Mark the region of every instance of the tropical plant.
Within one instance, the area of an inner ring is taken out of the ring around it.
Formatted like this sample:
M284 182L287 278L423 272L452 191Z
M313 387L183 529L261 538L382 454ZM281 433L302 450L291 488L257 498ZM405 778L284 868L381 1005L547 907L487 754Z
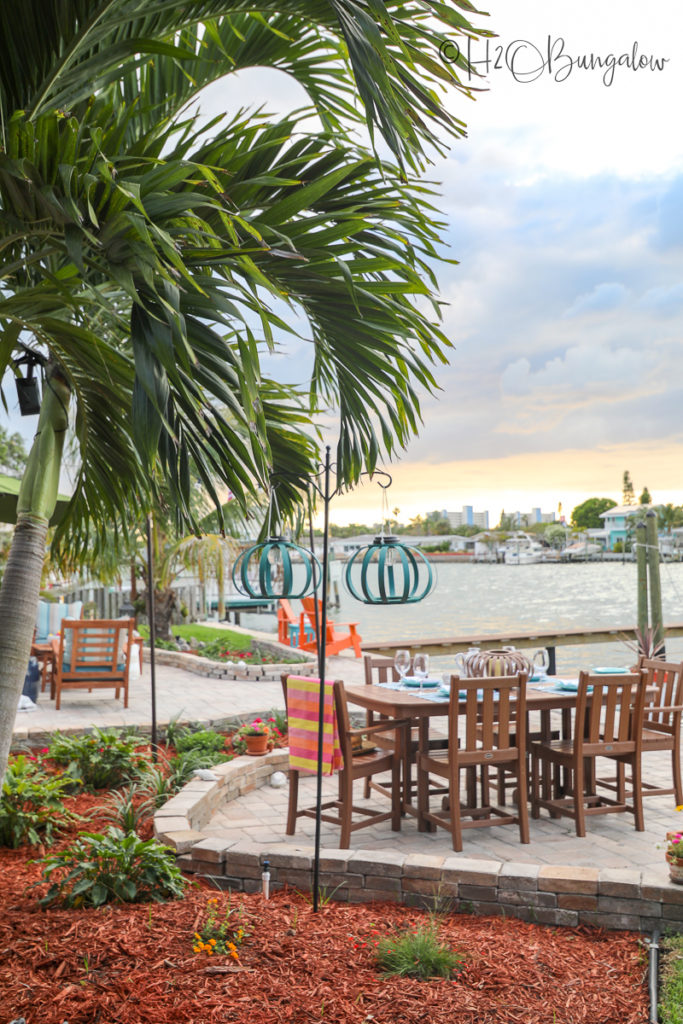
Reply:
M467 63L443 64L438 51L448 34L471 33L469 0L410 2L406 0L291 0L285 14L268 0L257 10L243 0L26 0L2 9L0 83L0 377L28 353L45 363L41 412L17 503L17 525L1 589L0 770L6 765L16 704L28 659L48 525L55 503L65 438L71 424L81 464L67 512L55 533L54 554L91 564L126 545L130 525L167 487L178 522L197 530L191 499L191 466L219 513L225 487L241 503L277 478L280 510L286 515L298 502L317 453L311 422L332 405L339 409L337 477L345 485L405 444L419 425L418 389L435 389L431 364L445 361L448 341L436 324L439 304L430 299L441 227L434 219L430 190L416 179L426 148L464 134L464 125L440 103L437 86L471 92L457 77ZM258 62L291 74L305 87L322 128L311 128L310 110L277 121L243 113L202 126L187 105L210 83ZM260 355L293 331L291 312L308 321L304 335L316 348L308 394L268 381L261 372ZM351 142L348 130L361 119L385 140L399 166Z
M115 729L101 729L93 727L92 734L83 736L55 733L48 748L48 756L57 764L65 766L65 775L87 788L93 790L114 788L139 776L140 772L144 767L144 759L137 751L143 742L139 736L127 734Z
M19 755L8 765L0 795L0 846L16 848L25 842L35 845L42 842L47 843L66 825L80 819L64 807L63 799L71 784L72 780L47 773L40 763L24 755Z
M132 784L112 793L109 799L104 805L101 812L97 811L107 825L112 825L124 832L138 832L141 826L151 818L156 808L155 800L145 790L142 785Z
M134 832L125 833L116 827L109 827L105 833L81 833L72 845L42 859L43 868L42 879L51 883L47 892L39 901L42 907L57 903L69 907L99 906L110 901L126 902L163 901L181 896L187 884L175 862L175 852L153 840L142 841Z

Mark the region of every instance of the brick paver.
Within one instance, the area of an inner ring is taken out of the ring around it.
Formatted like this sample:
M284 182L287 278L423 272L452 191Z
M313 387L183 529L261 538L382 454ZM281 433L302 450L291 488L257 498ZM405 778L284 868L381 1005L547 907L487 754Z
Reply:
M675 812L673 796L645 798L645 833L635 833L631 814L615 814L589 819L586 839L577 839L571 819L551 820L546 816L530 822L531 844L520 845L516 825L465 832L463 853L455 857L510 862L521 865L574 865L583 867L646 870L654 877L664 876L662 844L666 830L683 825L683 815ZM157 718L160 728L173 719L217 723L246 718L284 705L279 681L220 680L198 676L170 666L157 666ZM124 710L109 691L73 691L63 694L62 710L56 712L47 694L40 695L38 711L16 714L15 741L36 740L56 730L77 731L96 726L136 726L148 730L151 722L149 665L145 664L142 677L131 681L130 707ZM217 811L203 831L205 835L254 843L260 847L280 841L292 848L312 846L315 826L313 819L298 819L295 837L284 836L288 788L265 788L253 790ZM413 818L405 818L400 833L391 832L388 822L352 834L351 850L359 850L453 856L447 832L420 834ZM353 657L329 658L328 674L356 684L362 680L362 663ZM655 783L670 779L670 754L647 754L644 759L644 778ZM322 848L333 851L338 844L339 829L323 822ZM314 779L303 778L300 787L300 806L314 804ZM325 779L323 788L325 800L336 795L336 780ZM363 805L362 784L357 784L356 802ZM375 794L369 805L377 805Z

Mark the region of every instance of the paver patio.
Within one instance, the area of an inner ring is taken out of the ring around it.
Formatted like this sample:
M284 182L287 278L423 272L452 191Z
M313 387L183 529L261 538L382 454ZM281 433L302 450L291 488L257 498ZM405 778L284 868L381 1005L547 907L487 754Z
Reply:
M546 816L531 822L531 844L520 845L516 825L465 832L463 857L552 865L569 865L605 868L630 868L646 871L654 884L669 877L660 845L668 829L683 825L683 814L676 814L673 796L645 798L645 833L636 833L630 814L615 814L589 819L587 838L577 839L570 819L551 820ZM160 728L174 717L208 724L249 717L284 705L279 680L222 680L196 675L175 667L157 665L157 718ZM40 696L38 711L17 714L15 733L16 743L56 731L86 730L92 726L136 726L148 730L151 722L149 664L144 664L142 676L131 681L130 706L125 710L109 691L65 693L61 710L56 712L46 693ZM311 819L298 819L296 836L284 836L288 788L275 789L267 785L248 793L220 809L203 829L205 835L238 839L264 845L287 842L294 848L312 847L315 825ZM391 832L388 823L356 832L351 837L351 849L453 855L447 832L418 833L415 818L404 818L400 834ZM328 678L342 678L350 684L362 681L362 663L353 657L339 656L328 660ZM670 754L657 752L644 757L644 779L665 784L670 777ZM314 778L302 778L300 789L300 807L314 804ZM323 822L321 840L323 848L336 848L340 830ZM336 795L336 780L324 779L323 791L326 798ZM362 784L358 783L356 803L362 801Z

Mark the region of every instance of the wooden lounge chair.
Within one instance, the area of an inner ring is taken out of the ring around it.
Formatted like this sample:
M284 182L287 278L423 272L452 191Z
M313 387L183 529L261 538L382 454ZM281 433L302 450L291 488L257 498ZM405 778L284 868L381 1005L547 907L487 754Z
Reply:
M529 828L526 795L526 675L466 679L452 678L448 720L449 749L418 752L418 820L421 831L433 823L451 832L453 850L462 851L464 829L511 824L518 824L521 843L529 843ZM519 801L516 813L490 804L489 767L503 766L516 774ZM448 783L448 806L439 812L430 810L430 778L434 774ZM464 719L464 735L459 737L458 726L463 714L460 709L461 700L465 700ZM466 778L466 800L461 802L461 774ZM481 803L477 801L476 773L480 773Z
M341 826L339 847L346 850L349 846L351 833L361 828L390 820L392 830L399 831L401 815L400 792L400 763L395 752L376 748L366 753L353 751L354 740L388 729L386 722L370 728L351 729L344 687L342 681L335 681L333 688L339 744L341 748L342 766L339 772L338 799L325 802L322 806L321 820ZM381 772L391 772L391 787L385 794L391 796L391 810L384 812L353 804L353 782ZM299 770L289 767L289 798L286 834L294 835L297 817L316 817L316 807L298 809ZM288 705L288 675L282 675L282 682L286 705ZM392 726L396 729L404 727L405 721L392 721ZM312 710L317 714L317 695L314 699L315 705ZM318 743L311 752L311 758L315 755ZM354 821L354 814L360 817Z
M362 657L361 643L362 639L357 632L357 623L334 623L331 619L327 619L326 646L326 655L334 655L347 648L352 647L357 658ZM315 632L316 624L315 597L301 598L302 606L311 626ZM317 650L317 632L313 641L299 644L301 650L313 651ZM322 621L322 603L318 598L318 620ZM344 626L348 629L348 634L338 631Z
M62 691L76 689L89 689L114 688L116 700L123 689L124 707L128 707L129 668L134 618L110 620L65 620L62 624L59 637L53 640L53 667L51 689L51 697L56 700L55 709L60 710Z
M539 818L541 808L547 809L554 818L564 815L574 818L577 837L586 835L585 816L626 811L633 813L636 831L644 831L641 774L641 759L643 739L643 711L645 696L646 674L608 676L580 672L572 738L532 743L532 817ZM627 804L624 792L617 792L614 798L598 793L594 782L597 757L610 759L620 772L622 766L630 765L632 786L631 803ZM541 785L539 770L541 763L563 768L570 776L568 796L550 796L547 784ZM592 702L588 704L589 689L592 693Z

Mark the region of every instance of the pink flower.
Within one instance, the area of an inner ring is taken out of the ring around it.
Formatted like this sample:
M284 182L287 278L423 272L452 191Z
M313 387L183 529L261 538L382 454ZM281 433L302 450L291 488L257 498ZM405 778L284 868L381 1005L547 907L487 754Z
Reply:
M255 719L254 720L254 724L260 724L262 723L262 719L261 718L257 718Z

